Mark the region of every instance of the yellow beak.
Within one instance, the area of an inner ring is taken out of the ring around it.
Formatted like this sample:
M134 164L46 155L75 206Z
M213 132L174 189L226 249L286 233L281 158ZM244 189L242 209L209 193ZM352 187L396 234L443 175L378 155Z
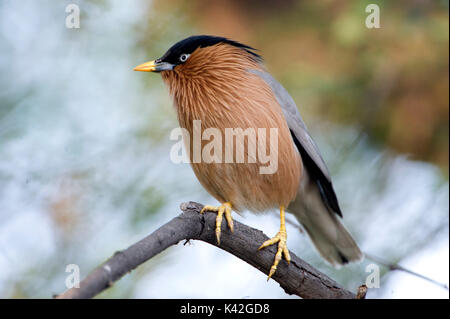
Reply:
M156 71L156 64L154 60L139 65L134 68L134 71L153 72Z

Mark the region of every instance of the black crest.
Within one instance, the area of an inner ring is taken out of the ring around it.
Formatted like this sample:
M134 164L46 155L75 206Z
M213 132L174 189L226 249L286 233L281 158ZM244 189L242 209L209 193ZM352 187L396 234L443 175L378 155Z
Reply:
M159 60L163 62L167 62L176 65L181 63L179 59L182 54L190 54L198 48L206 47L214 45L220 43L226 43L242 49L251 55L256 61L261 62L262 60L261 56L254 52L256 49L238 42L222 37L203 35L196 36L192 36L178 42L171 47Z

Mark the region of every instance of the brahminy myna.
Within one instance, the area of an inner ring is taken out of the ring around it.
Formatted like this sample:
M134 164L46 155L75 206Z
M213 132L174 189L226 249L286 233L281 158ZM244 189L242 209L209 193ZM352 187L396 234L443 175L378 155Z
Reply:
M261 244L260 249L278 243L278 248L268 279L274 274L283 255L289 264L290 258L286 241L285 210L295 215L324 259L336 266L361 259L362 254L356 243L340 221L342 215L327 167L316 145L309 134L292 97L266 70L261 57L254 48L223 37L199 35L189 37L175 44L160 58L137 66L134 70L160 73L173 98L180 126L188 132L191 141L195 132L194 121L200 121L203 129L213 128L226 135L228 129L240 128L242 133L252 129L259 133L263 129L277 129L277 140L268 142L258 135L256 142L248 137L243 144L231 146L234 150L243 149L249 161L205 161L193 160L192 143L185 140L185 145L189 150L190 162L196 176L204 188L222 204L218 207L206 205L201 212L210 211L217 212L216 225L217 240L219 244L223 214L231 231L233 232L232 209L237 212L248 210L258 214L276 208L280 209L280 228L275 237ZM250 149L255 143L259 146L275 146L278 166L274 172L264 173L259 169L264 162ZM224 159L224 153L217 158Z

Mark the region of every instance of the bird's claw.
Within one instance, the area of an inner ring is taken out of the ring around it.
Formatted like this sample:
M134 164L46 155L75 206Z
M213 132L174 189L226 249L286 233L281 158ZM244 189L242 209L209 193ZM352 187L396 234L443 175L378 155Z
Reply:
M289 264L291 259L289 253L289 251L287 247L287 235L286 230L280 229L276 236L266 241L260 246L258 250L272 245L278 242L278 248L277 252L275 256L274 262L270 270L267 280L269 280L275 272L279 263L282 258L283 254L285 259Z
M216 227L215 231L218 244L220 244L221 226L223 215L225 215L226 220L229 227L232 233L234 231L234 227L233 222L231 215L232 208L230 203L226 202L219 206L215 206L205 205L202 209L200 213L202 214L207 211L217 212L216 223Z

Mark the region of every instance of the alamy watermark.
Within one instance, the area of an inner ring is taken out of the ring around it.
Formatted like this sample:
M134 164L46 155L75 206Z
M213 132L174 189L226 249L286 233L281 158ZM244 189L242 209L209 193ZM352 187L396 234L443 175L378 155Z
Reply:
M380 269L378 265L372 263L368 265L367 264L365 271L365 272L370 274L366 277L366 281L365 283L368 288L380 288Z
M65 11L66 13L70 13L66 16L65 23L66 28L71 29L76 28L76 29L80 28L80 10L78 5L74 4L70 4L66 6Z
M274 174L278 169L278 128L246 128L245 130L241 128L226 128L223 130L216 128L207 128L202 131L201 120L193 120L192 139L188 130L184 128L176 128L171 131L169 139L179 141L173 145L170 152L170 159L175 163L188 163L192 160L193 163L259 163L259 174ZM203 141L209 142L202 146Z
M65 272L70 274L66 277L65 284L67 289L75 288L79 288L80 286L80 269L78 265L76 264L70 264L66 266Z
M366 27L370 29L375 28L380 28L380 9L378 5L376 4L370 4L366 6L365 11L365 12L370 14L366 17L365 23Z

